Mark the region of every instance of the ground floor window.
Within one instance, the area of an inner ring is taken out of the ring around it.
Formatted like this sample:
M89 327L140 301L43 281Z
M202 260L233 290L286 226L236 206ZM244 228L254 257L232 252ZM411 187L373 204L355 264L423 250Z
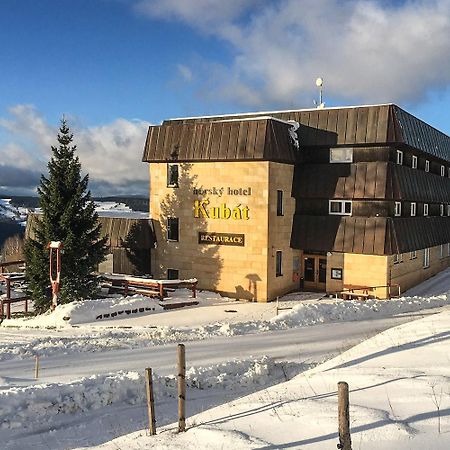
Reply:
M441 259L444 258L444 246L442 243L440 246L440 257Z
M167 279L170 280L175 280L179 279L179 271L178 269L168 268L167 271Z
M178 241L179 239L179 219L177 218L168 218L167 221L167 239L170 241Z
M425 250L424 248L424 253L423 266L424 268L428 268L430 264L430 250L431 249L427 248Z
M282 251L276 251L276 276L278 277L283 275L282 270Z
M414 251L410 252L410 259L416 259L417 257L417 251Z

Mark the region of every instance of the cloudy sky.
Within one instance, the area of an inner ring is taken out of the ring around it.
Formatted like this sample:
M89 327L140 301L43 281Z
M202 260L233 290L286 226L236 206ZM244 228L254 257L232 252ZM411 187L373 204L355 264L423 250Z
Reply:
M334 106L394 102L450 135L450 0L79 0L0 0L0 195L33 193L41 173L45 171L61 117L65 115L73 131L84 170L90 173L91 187L95 195L146 194L148 189L147 166L140 162L148 125L172 117L262 110L312 107L316 95L315 78L324 77L324 93L327 106Z

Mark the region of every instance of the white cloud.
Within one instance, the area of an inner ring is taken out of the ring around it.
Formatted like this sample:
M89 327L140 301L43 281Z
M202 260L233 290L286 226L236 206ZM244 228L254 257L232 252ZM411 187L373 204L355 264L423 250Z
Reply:
M335 98L368 102L414 102L422 99L430 89L438 89L450 86L450 0L409 0L391 3L381 0L292 0L257 2L249 9L251 3L243 1L204 0L164 1L141 0L139 10L152 17L181 21L202 32L206 30L231 45L234 57L231 64L222 68L220 77L214 77L214 90L210 90L211 80L216 73L217 61L210 61L211 69L204 78L204 84L208 83L208 95L221 96L247 105L258 106L266 104L311 104L312 98L316 97L314 81L319 75L324 78L325 96ZM198 74L209 66L207 61Z
M77 153L82 164L83 171L89 173L91 185L103 194L112 194L126 191L130 194L145 194L144 186L148 186L148 169L147 164L141 162L144 144L149 123L142 121L130 121L123 119L118 119L109 124L93 127L78 127L72 118L68 123L74 135L74 142L77 146ZM0 127L8 131L9 142L0 146L0 159L3 171L7 173L8 167L11 174L24 174L27 170L30 175L23 186L28 187L31 179L36 179L36 172L47 172L46 165L51 155L51 146L57 145L56 136L59 127L49 124L36 108L30 105L17 105L9 109L10 118L0 118ZM13 180L10 175L9 183L13 186L20 186L20 180ZM133 187L139 190L133 191Z

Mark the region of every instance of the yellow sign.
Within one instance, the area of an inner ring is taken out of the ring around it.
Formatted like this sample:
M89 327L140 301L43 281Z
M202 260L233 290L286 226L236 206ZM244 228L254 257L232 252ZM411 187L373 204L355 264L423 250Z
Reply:
M215 219L222 219L245 220L249 220L249 210L248 206L243 207L239 204L232 208L228 207L226 203L223 203L219 206L209 206L210 200L208 199L203 200L194 200L194 218Z

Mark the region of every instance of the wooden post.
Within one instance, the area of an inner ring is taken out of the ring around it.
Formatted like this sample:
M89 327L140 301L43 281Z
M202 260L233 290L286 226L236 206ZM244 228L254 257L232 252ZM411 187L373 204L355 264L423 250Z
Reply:
M8 276L8 278L6 278L6 298L7 300L11 299L11 281ZM9 316L8 318L10 318Z
M192 289L192 293L193 293L192 297L195 298L197 297L197 281L193 283Z
M164 298L164 285L162 283L158 283L159 287L159 294L160 300L163 300Z
M276 314L278 317L279 309L279 298L277 295L276 302Z
M344 450L351 450L351 441L349 421L349 388L347 382L338 382L338 411L339 433L339 441L338 448Z
M184 344L179 344L178 347L178 431L181 432L185 431L185 398L186 394L185 373L185 348Z
M148 409L149 427L149 431L150 435L156 435L156 422L154 404L153 386L152 377L152 368L146 368L146 383L147 403Z
M35 360L35 379L37 380L39 377L39 357L40 356L36 355Z

